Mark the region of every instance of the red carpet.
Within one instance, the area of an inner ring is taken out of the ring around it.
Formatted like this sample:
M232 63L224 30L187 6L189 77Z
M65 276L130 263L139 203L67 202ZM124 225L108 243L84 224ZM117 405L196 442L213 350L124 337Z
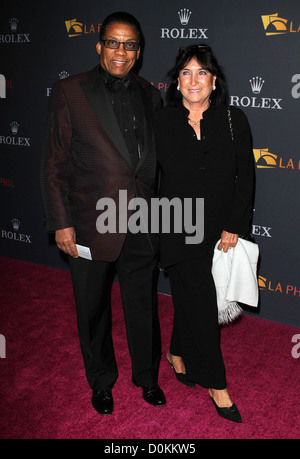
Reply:
M118 284L113 285L113 333L120 376L113 390L115 409L111 416L101 417L93 409L90 402L91 392L86 381L78 342L72 289L69 272L63 271L2 257L1 262L1 289L0 334L6 337L6 358L0 358L0 438L7 439L295 439L300 437L299 383L300 379L300 360L292 356L292 336L300 333L299 328L294 328L245 315L235 324L222 329L222 349L227 370L228 386L232 397L239 407L243 420L243 424L234 424L219 417L205 389L198 386L194 389L186 387L177 382L165 359L172 326L172 306L170 297L159 294L159 310L162 335L163 352L159 382L165 393L167 400L166 407L151 407L142 400L140 389L133 387Z

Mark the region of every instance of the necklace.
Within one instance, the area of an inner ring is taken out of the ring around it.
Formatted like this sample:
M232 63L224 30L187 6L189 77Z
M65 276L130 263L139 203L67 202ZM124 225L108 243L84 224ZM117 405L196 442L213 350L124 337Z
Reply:
M188 119L192 124L193 122L193 127L195 127L199 125L200 125L201 120L197 121L194 121L189 118Z

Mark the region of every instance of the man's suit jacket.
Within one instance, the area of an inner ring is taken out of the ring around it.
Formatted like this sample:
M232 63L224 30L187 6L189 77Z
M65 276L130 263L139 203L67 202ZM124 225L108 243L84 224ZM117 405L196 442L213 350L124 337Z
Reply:
M131 165L130 156L112 107L108 93L97 66L93 70L58 81L53 87L48 111L42 156L41 173L41 184L46 216L46 230L50 232L69 227L74 227L76 234L76 243L89 247L94 260L113 261L119 256L127 233L118 233L119 190L126 190L128 201L136 196L140 196L148 200L154 195L156 174L156 162L152 124L153 111L160 107L161 99L159 91L146 81L136 75L144 108L144 146L138 165L134 171ZM110 197L116 204L117 232L100 234L97 230L96 223L100 211L96 209L97 200Z

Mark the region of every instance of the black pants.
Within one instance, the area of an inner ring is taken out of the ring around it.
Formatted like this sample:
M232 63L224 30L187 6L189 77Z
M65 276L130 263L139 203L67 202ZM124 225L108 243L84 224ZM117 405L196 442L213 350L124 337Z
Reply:
M112 388L118 376L112 338L111 305L111 289L115 274L117 272L122 297L128 344L132 365L132 377L137 385L151 385L157 382L161 348L160 334L157 310L156 291L156 260L146 235L140 233L136 234L128 233L121 253L116 262L91 261L81 258L74 259L69 257L77 314L78 333L85 366L87 380L92 390L104 390Z
M174 355L183 356L187 374L191 380L205 387L217 389L226 389L225 369L220 347L220 340L215 286L211 272L212 258L212 252L199 257L183 261L174 265L168 269L174 308L174 320L170 351Z

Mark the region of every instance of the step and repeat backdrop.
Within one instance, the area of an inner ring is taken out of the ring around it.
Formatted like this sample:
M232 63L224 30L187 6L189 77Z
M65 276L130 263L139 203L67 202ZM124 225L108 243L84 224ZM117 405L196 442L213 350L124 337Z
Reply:
M51 238L44 230L44 215L39 182L40 154L46 111L52 86L55 81L92 68L99 62L96 46L102 21L111 12L120 10L132 13L141 23L145 38L145 45L139 73L161 91L163 99L168 88L167 73L172 66L179 47L205 42L212 47L224 71L228 84L231 104L244 110L251 125L253 137L253 152L256 170L256 192L252 230L260 249L258 276L260 291L259 309L246 309L246 314L300 327L300 271L299 267L300 197L300 0L227 0L192 0L153 0L147 3L137 0L117 1L72 0L56 1L5 0L1 3L0 34L0 203L0 253L4 256L68 270L68 265ZM161 272L158 291L169 294L169 283L166 275Z

